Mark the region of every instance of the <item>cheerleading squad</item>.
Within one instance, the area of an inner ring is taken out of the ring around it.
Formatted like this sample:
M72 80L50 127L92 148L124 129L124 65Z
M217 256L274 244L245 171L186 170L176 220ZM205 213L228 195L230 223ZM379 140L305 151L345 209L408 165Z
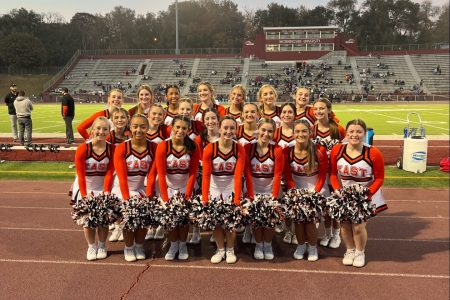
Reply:
M343 128L332 111L330 101L320 98L309 106L309 88L298 87L293 95L294 101L277 107L277 91L270 85L263 85L258 92L259 105L245 102L247 92L241 85L234 86L229 93L229 107L225 108L215 103L213 87L207 82L200 82L197 89L199 103L194 105L189 98L181 98L179 87L172 85L166 88L167 108L153 102L154 96L150 87L143 85L138 89L138 104L128 111L122 108L124 95L121 90L114 89L109 92L107 109L96 113L78 125L78 131L87 141L78 147L75 157L77 176L72 188L73 217L83 228L88 247L87 260L103 259L107 257L106 243L108 224L113 231L109 241L125 241L124 257L126 261L145 260L144 241L149 238L162 239L165 232L170 245L165 260L188 260L187 243L197 244L201 242L200 228L212 231L211 241L216 243L217 250L211 259L211 263L235 263L237 259L234 250L236 232L243 232L242 242L255 243L254 258L258 260L274 260L272 245L273 235L284 224L284 242L298 245L292 257L296 259L318 260L317 233L319 222L324 221L325 235L320 241L320 245L338 249L342 238L347 249L343 258L343 264L362 268L365 264L366 224L368 219L386 208L380 188L384 179L384 163L380 150L364 143L367 127L361 119L352 120ZM115 225L106 220L97 220L94 226L91 218L102 205L115 213ZM156 207L164 214L143 227L138 211L152 214L151 209ZM185 211L190 207L189 219L180 218L181 211ZM194 230L188 240L190 222Z

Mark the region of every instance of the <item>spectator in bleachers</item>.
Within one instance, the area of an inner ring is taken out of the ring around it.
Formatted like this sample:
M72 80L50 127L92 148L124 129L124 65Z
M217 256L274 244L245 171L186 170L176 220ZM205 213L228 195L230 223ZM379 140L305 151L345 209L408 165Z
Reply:
M141 85L139 88L137 93L138 97L138 104L130 109L128 111L131 119L132 116L136 114L141 114L147 116L151 106L152 106L153 102L154 96L153 92L150 86L146 85Z
M88 131L92 124L95 119L100 116L106 117L108 119L110 118L110 114L114 108L118 107L122 107L124 99L123 91L115 88L116 89L111 89L108 95L108 108L104 110L95 113L87 119L83 121L78 125L77 129L79 133L85 140L89 139L90 135Z

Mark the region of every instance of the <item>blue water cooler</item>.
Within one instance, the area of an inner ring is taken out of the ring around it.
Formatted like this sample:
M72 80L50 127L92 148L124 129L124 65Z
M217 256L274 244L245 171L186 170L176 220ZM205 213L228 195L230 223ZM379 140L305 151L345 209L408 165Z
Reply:
M374 132L373 128L367 128L367 130L365 138L365 143L371 145L373 145Z

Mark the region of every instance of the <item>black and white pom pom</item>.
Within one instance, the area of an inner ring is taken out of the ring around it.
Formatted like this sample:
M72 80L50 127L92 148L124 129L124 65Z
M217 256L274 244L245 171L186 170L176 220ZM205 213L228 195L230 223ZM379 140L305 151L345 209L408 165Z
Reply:
M340 221L346 221L354 223L358 223L367 222L368 219L374 215L375 210L375 206L368 197L369 192L368 188L360 185L353 185L347 186L339 190L339 193L333 193L327 200L327 210L329 215L333 218Z
M222 227L226 230L232 230L237 228L241 226L242 222L242 210L241 206L237 206L234 202L234 195L230 195L228 199L216 198L210 198L206 205L203 206L202 214L198 218L198 226L206 230L213 230L217 227Z
M320 222L326 203L326 198L319 193L312 191L308 189L289 189L286 193L282 199L283 206L285 210L285 218L289 218L288 217L296 222L309 222L316 223Z
M272 228L281 224L284 220L283 208L281 204L275 198L270 195L266 195L256 194L254 200L250 202L247 200L242 203L242 207L248 210L248 215L244 219L243 225L250 223L252 225L256 227L267 227Z
M173 230L175 227L190 224L191 206L190 202L185 200L185 196L182 194L177 194L172 197L166 202L160 201L157 215L158 223L166 230Z
M77 202L77 203L73 205L72 218L77 224L83 227L88 228L106 227L111 224L120 217L120 200L114 195L107 195L102 193L96 196L91 193Z
M132 231L145 228L149 226L153 226L157 225L155 215L156 208L155 210L156 203L155 198L151 197L150 198L138 196L133 196L126 201L122 201L122 213L123 217L122 221L124 229Z
M337 139L325 139L318 137L317 137L311 141L315 142L314 143L322 146L328 151L329 151L337 144L341 142Z

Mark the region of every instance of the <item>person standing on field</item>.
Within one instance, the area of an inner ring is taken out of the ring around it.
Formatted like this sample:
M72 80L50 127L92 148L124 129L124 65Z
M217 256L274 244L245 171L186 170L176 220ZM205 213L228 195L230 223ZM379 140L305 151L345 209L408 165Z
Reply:
M17 88L16 86L13 82L10 86L10 91L5 97L5 102L8 107L8 112L11 124L11 128L13 136L13 140L14 142L18 142L17 120L17 118L16 111L14 106L14 102L18 95Z
M74 100L72 96L68 93L68 88L63 88L63 95L61 105L61 113L65 123L66 131L66 141L68 145L73 144L74 142L74 136L73 132L72 123L74 118L75 112Z
M24 145L25 140L24 133L26 129L26 144L31 146L32 140L32 128L31 111L33 110L33 106L31 100L25 96L25 91L19 91L18 96L15 100L14 103L15 110L17 114L17 118L19 126L19 140L21 145Z

